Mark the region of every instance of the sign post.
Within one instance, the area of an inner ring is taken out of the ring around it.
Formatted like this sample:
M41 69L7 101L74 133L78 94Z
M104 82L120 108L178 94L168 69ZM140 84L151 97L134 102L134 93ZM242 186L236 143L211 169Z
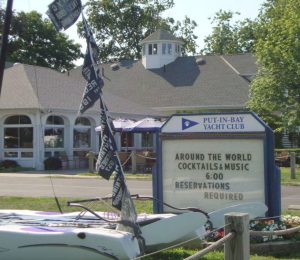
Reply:
M174 115L162 126L158 145L159 149L158 154L157 173L153 178L153 197L179 208L190 207L197 207L208 212L234 205L252 202L262 202L268 206L267 216L280 216L280 179L279 172L275 165L274 154L274 140L273 131L252 112L243 113L223 113L188 115ZM175 211L155 201L154 206L154 212L173 212Z

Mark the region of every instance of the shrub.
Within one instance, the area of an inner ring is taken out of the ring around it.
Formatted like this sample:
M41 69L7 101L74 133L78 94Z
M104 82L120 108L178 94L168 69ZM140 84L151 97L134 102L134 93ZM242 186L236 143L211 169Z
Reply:
M44 160L44 166L45 170L58 170L62 168L62 163L61 159L60 159L56 157L50 157Z
M16 161L12 160L5 160L1 162L0 163L0 168L8 169L9 168L15 168L20 166Z

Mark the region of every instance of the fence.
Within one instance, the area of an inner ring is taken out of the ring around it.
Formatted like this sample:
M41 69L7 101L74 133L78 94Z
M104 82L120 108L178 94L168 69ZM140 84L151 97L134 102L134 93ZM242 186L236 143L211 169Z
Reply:
M291 171L291 179L296 179L296 173L297 161L299 164L300 158L300 156L297 156L296 153L297 150L293 151L283 150L277 150L275 156L275 161L277 165L278 166L289 167L290 165Z
M298 232L300 232L300 226L284 230L276 231L255 231L249 230L249 215L244 213L231 213L225 215L225 236L221 239L202 250L184 260L195 260L216 249L223 245L224 245L224 260L246 260L250 259L250 236L259 236L286 235Z
M133 151L129 152L120 152L118 153L121 164L124 170L132 169L131 170L131 172L134 173L138 172L145 173L151 173L156 161L156 155L154 152L146 151ZM95 162L97 160L97 156L93 152L89 152L87 155L89 168L89 172L92 173L94 172Z

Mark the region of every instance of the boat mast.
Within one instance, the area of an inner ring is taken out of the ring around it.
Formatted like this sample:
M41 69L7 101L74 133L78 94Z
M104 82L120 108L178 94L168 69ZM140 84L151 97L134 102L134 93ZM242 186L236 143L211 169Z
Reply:
M0 96L1 94L2 84L4 71L5 67L6 55L8 39L10 24L11 24L12 10L13 0L7 0L7 4L6 8L4 25L3 27L2 40L0 58Z

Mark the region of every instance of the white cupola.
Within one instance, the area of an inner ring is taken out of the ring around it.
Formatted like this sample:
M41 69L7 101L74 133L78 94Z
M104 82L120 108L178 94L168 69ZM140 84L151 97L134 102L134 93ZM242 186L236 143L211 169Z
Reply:
M151 69L160 68L174 61L177 57L181 56L182 51L181 50L183 43L183 41L177 38L169 32L164 30L158 30L153 33L140 42L140 44L142 47L142 62L143 66L147 69Z

